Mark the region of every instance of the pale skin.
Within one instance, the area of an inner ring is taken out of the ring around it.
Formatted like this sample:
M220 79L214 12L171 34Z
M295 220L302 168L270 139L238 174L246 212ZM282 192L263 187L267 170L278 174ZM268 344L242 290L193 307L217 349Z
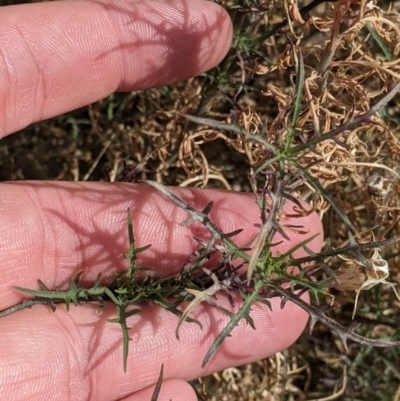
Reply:
M1 103L0 136L6 136L32 123L96 101L115 91L139 90L180 81L212 68L224 57L231 43L232 28L229 16L215 4L199 0L112 1L71 1L4 7L0 9L0 89ZM164 362L165 375L159 400L193 401L197 398L187 381L232 366L236 366L272 355L293 343L305 327L308 315L289 302L282 311L277 300L272 312L260 305L254 306L252 313L257 331L241 323L205 368L201 369L202 360L212 341L226 323L226 317L204 305L195 310L195 317L203 322L203 331L196 324L185 324L181 327L179 343L175 337L176 317L152 305L143 306L143 312L129 319L132 339L126 374L122 368L122 345L120 327L107 322L115 313L110 305L100 315L95 305L73 306L68 314L62 305L54 313L45 306L37 306L4 318L0 323L0 400L68 400L75 401L150 400L161 366ZM188 254L198 246L191 236L205 236L205 231L199 226L183 227L179 225L188 215L154 190L144 185L99 183L35 182L1 183L0 210L0 311L17 303L23 298L10 286L37 288L38 277L50 287L62 287L68 278L84 269L83 283L89 284L100 271L107 280L114 270L126 268L128 263L121 256L127 249L126 208L131 207L138 246L152 244L151 249L140 255L139 263L153 267L157 274L167 275L178 271ZM235 240L242 246L258 231L259 213L251 195L209 190L175 189L176 193L195 207L202 209L211 200L216 201L210 217L226 232L239 228L245 229ZM291 223L303 225L310 235L323 232L316 213ZM305 237L291 233L290 240L280 245L283 252ZM315 253L321 249L322 233L308 245ZM225 297L220 295L218 301L227 305Z

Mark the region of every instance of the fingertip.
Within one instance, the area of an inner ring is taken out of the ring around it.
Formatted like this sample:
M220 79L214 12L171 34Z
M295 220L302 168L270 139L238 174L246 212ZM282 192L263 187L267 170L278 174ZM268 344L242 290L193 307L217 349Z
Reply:
M6 118L0 125L0 136L5 136L30 124L85 105L103 98L115 91L130 91L166 85L193 77L215 66L226 54L232 41L232 24L226 11L216 4L201 0L83 0L77 1L50 2L4 7L0 11L0 42L3 57L0 63L0 91L3 102L0 110Z
M233 27L231 19L226 10L216 3L203 0L193 0L187 1L173 0L174 13L166 8L166 13L171 15L169 17L174 28L166 30L167 39L163 46L154 47L154 55L151 49L143 48L146 52L143 56L144 61L150 56L159 60L159 73L146 76L143 82L137 80L137 70L132 75L137 82L132 83L136 88L140 89L172 83L193 77L209 70L217 65L227 54L231 46L233 34ZM160 53L160 47L168 49ZM124 90L126 83L118 89ZM130 84L127 89L133 89ZM160 36L157 31L156 36Z
M214 13L216 22L215 25L216 29L213 30L210 40L206 45L204 51L210 55L209 61L206 68L203 72L217 65L226 55L231 47L233 35L233 26L232 21L227 11L216 3L200 0L203 7L205 2L210 10L210 14Z

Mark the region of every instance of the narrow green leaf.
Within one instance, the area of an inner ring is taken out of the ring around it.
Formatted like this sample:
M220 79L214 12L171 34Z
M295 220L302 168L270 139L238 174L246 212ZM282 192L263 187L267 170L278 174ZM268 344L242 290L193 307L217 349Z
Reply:
M133 231L133 226L130 208L128 208L127 211L128 231L129 247L129 251L125 254L125 258L130 259L134 258L135 254L134 252L135 248L135 243Z
M214 341L207 353L202 363L202 368L204 368L207 364L211 358L217 351L226 337L228 337L239 322L243 318L248 315L255 300L257 300L259 296L259 290L262 284L263 283L258 283L254 289L253 293L246 299L244 299L244 302L238 313L232 316L230 321L217 337Z
M309 237L292 247L288 252L282 254L278 254L280 255L275 258L278 260L283 260L290 256L296 251L300 249L302 249L309 243L317 237L321 235L320 233L317 233Z
M388 48L387 48L386 44L382 39L381 37L371 25L372 24L366 23L365 26L380 48L384 54L386 61L391 62L392 60L392 55Z
M236 124L229 124L219 121L211 119L199 117L194 116L185 114L180 114L184 117L189 120L198 124L204 125L215 128L221 130L230 131L242 134L246 134L245 130L243 128Z
M288 139L285 146L285 152L286 154L291 147L292 143L295 136L298 118L300 114L302 101L302 97L304 86L305 73L304 68L304 60L299 46L297 54L294 44L292 46L293 54L296 67L296 91L294 107L292 121L289 133Z
M157 401L161 388L163 380L164 366L162 363L158 379L153 393L151 399L151 401Z

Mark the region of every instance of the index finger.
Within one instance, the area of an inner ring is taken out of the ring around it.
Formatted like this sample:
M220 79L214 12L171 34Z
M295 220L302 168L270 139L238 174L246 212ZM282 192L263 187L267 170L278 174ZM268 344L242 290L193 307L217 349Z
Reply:
M0 138L33 123L82 106L105 97L115 91L137 90L169 84L197 75L213 67L224 57L231 43L232 29L228 14L216 4L200 0L110 0L96 1L92 0L74 1L70 0L4 7L0 9L0 93L1 101L0 112L3 117L0 127Z

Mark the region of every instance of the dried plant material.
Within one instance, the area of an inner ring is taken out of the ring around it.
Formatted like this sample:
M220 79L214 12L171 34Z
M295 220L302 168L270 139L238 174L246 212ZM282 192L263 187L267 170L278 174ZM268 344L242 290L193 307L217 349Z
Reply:
M213 285L206 289L202 291L188 288L185 289L186 293L191 295L193 298L187 306L183 312L176 329L176 336L179 340L179 330L181 326L187 319L190 313L199 305L203 302L206 302L213 305L215 303L212 299L216 294L222 290L228 288L227 283L221 283L216 276L216 275L206 268L201 268L205 273L210 276L213 282Z
M370 175L367 180L368 190L371 196L372 201L374 202L377 208L377 211L382 212L386 211L395 210L400 206L399 197L400 199L400 184L398 172L399 168L397 166L395 174L388 175L386 170L383 174L376 172ZM382 217L382 213L380 213L380 217L384 220L384 217Z
M385 280L389 275L389 270L388 263L381 257L378 249L375 249L373 255L369 261L371 265L371 267L364 265L356 260L352 260L351 264L343 267L336 271L337 277L337 281L332 284L333 287L341 291L356 291L356 295L352 317L354 319L358 301L358 298L361 290L369 290L374 286L381 283L388 284L391 286L397 298L400 300L400 296L392 283ZM349 261L349 259L342 258Z
M302 25L306 23L306 22L301 15L299 11L298 4L297 0L290 0L289 3L289 13L292 20Z
M263 75L274 71L280 69L286 69L293 66L294 64L291 54L291 50L290 46L286 46L286 49L282 53L279 59L273 64L269 66L265 66L259 63L256 58L254 64L254 68L249 68L249 70L259 75Z

